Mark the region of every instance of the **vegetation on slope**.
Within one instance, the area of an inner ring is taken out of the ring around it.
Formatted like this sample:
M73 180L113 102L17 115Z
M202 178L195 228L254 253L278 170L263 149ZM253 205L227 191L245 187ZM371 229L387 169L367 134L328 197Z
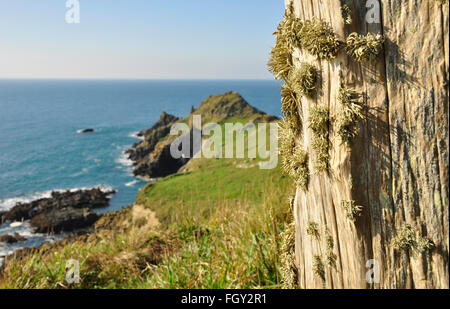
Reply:
M22 251L9 258L0 276L0 288L262 288L281 288L280 259L280 249L283 245L280 235L292 219L289 201L286 197L293 193L290 180L278 169L264 170L258 168L258 159L191 159L186 172L166 177L143 187L138 195L136 204L106 215L96 225L96 232L88 236L75 237L28 252ZM68 284L66 280L66 264L71 258L80 262L80 283ZM233 119L237 122L247 123L247 119Z

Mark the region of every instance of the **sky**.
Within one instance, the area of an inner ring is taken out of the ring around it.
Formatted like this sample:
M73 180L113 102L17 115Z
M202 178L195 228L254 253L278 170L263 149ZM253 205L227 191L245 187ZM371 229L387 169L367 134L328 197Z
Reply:
M80 5L80 23L66 23L66 0L0 0L0 78L114 78L133 79L272 79L271 74L267 70L267 62L274 39L273 33L282 17L284 9L284 0L78 0Z

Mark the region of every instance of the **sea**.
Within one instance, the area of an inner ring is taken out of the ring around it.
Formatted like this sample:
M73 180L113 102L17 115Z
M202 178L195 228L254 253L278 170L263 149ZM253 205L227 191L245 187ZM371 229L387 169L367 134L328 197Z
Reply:
M99 211L118 210L134 202L137 192L148 180L133 177L133 165L123 153L140 139L135 134L143 129L150 128L163 111L181 117L188 114L192 106L196 107L210 95L233 91L240 93L248 103L268 113L280 116L280 83L272 80L36 80L0 80L0 212L9 209L19 202L26 202L45 197L49 197L52 191L73 190L96 187L118 190L110 202L110 206ZM28 222L20 223L6 222L0 226L0 235L18 233L26 237L27 241L10 245L0 242L0 258L19 248L39 246L43 241L51 241L61 236L55 235L33 234ZM79 134L85 128L93 128L95 133Z

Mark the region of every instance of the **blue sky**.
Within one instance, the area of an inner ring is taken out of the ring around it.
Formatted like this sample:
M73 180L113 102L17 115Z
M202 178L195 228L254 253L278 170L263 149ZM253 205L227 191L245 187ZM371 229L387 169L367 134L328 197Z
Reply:
M273 33L283 13L285 1L279 0L80 0L80 24L66 24L66 0L0 0L0 78L150 78L173 79L270 79L266 64L271 47L274 43Z

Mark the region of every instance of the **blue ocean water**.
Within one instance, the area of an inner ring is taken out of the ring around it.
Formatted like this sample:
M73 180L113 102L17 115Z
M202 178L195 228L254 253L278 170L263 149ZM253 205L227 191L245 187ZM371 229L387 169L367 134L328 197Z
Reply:
M196 107L209 95L233 90L238 92L252 105L266 112L280 116L280 98L279 83L275 81L241 81L235 80L189 81L123 80L0 80L0 211L12 207L19 201L27 201L48 195L52 190L87 188L101 185L119 190L110 203L110 207L104 210L116 210L133 202L140 187L146 184L144 180L133 177L131 163L126 160L122 153L137 141L132 134L142 129L151 127L163 110L180 117L188 114L192 105ZM77 129L94 128L95 134L77 134Z

